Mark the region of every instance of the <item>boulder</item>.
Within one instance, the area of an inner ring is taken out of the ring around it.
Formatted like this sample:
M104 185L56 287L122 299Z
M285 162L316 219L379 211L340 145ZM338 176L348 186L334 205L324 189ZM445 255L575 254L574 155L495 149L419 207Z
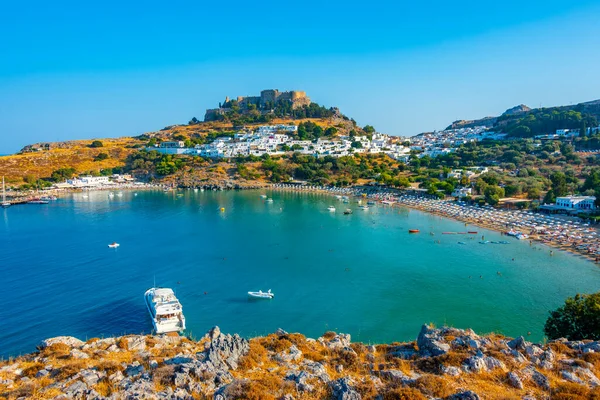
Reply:
M518 374L514 372L509 372L507 376L508 381L511 386L518 389L523 389L523 384L522 380Z
M444 338L441 336L440 331L427 325L423 325L417 339L417 344L419 348L419 354L422 356L437 356L445 354L450 350L450 345L444 342Z
M133 351L144 351L146 348L146 338L143 336L136 336L132 337L128 337L127 340L127 344L128 350Z
M225 335L221 333L218 327L214 327L207 335L210 339L202 356L204 362L210 361L215 368L223 370L233 369L237 369L238 363L241 358L249 352L249 344L247 340L237 335Z
M380 371L380 376L384 379L391 382L399 384L406 385L413 384L420 376L417 374L408 375L403 372L399 370L393 369L386 370Z
M137 361L135 361L124 370L125 374L129 377L131 377L139 375L143 373L144 371L144 367Z
M72 348L81 348L85 343L77 338L69 336L61 336L57 337L46 339L41 342L39 346L40 349L45 349L45 348L58 343L66 345Z
M462 391L447 397L446 398L445 400L480 400L480 398L475 392L471 391Z
M332 392L333 398L337 400L361 400L361 396L351 385L352 381L348 377L344 377L331 382L330 385Z
M585 382L572 372L563 370L562 372L561 370L561 377L566 380L575 383L580 384L584 384Z
M85 359L89 358L89 355L82 351L75 348L76 349L71 350L70 355L71 358L78 359Z
M532 375L531 377L535 384L541 388L545 390L550 390L550 382L547 376L546 376L539 372L535 370L532 371Z
M305 365L306 370L308 371L323 382L325 383L329 383L331 379L325 367L321 363L317 362L307 362Z
M514 339L508 342L507 343L507 344L511 349L516 350L525 350L526 346L531 346L531 343L527 342L523 336Z

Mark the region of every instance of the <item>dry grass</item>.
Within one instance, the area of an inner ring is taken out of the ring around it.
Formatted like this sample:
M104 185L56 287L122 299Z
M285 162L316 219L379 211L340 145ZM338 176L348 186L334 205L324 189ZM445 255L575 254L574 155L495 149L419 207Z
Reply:
M416 389L408 387L401 387L399 388L391 388L387 390L382 394L383 400L428 400L421 392Z
M93 140L65 142L60 144L66 148L53 148L49 150L0 157L0 169L6 177L7 184L22 184L25 175L31 175L37 178L47 178L54 170L71 167L75 168L77 172L98 171L124 165L125 157L136 150L128 147L142 143L132 138L120 138L118 139L101 139L105 147L94 148L88 147ZM102 161L94 161L94 157L101 153L107 153L109 158Z
M268 352L257 340L253 339L249 343L250 348L248 354L242 358L238 365L238 370L244 371L263 366L265 364L268 362Z
M448 381L448 379L439 376L433 375L425 375L416 380L416 382L412 386L420 391L420 392L429 397L443 398L444 397L449 396L454 393L453 386Z

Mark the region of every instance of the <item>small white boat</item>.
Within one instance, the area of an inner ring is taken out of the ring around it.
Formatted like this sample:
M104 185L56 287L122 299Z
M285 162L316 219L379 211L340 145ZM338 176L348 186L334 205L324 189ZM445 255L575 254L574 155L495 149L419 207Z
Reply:
M118 198L119 197L122 197L124 195L122 194L124 193L121 192L117 193Z
M273 203L273 199L271 198L269 198L265 201L268 203Z
M118 243L114 242L110 244L107 246L110 248L117 248L121 245Z
M368 210L369 208L369 206L367 205L363 205L358 207L362 210Z
M159 334L170 332L180 332L186 329L185 318L182 311L182 305L176 297L172 289L168 288L151 288L146 291L144 296L148 310L150 314L155 332Z
M82 198L87 199L89 196L86 194L84 194L83 193Z
M335 212L336 210L337 209L333 206L330 206L326 209L331 212Z
M108 195L109 198L114 198L114 193L110 192Z
M270 289L266 292L262 292L264 291L260 290L257 292L251 292L253 291L248 292L248 296L252 298L268 299L272 299L274 296L274 295L271 291L271 289Z
M263 194L259 196L262 198L267 198L267 195Z
M49 201L47 200L35 199L27 202L27 204L49 204Z

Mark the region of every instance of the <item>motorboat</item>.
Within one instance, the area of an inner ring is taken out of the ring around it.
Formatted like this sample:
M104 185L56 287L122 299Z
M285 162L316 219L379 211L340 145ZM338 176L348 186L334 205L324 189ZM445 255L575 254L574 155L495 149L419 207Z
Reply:
M267 292L263 292L262 290L257 291L259 292L254 292L250 291L248 292L248 296L252 298L267 299L271 299L275 296L274 295L271 291L271 289L270 288Z
M273 199L271 198L269 198L265 201L268 203L273 203Z
M34 199L29 201L28 200L27 204L49 204L49 201L47 200L38 199Z
M182 311L182 306L172 289L168 288L158 288L154 287L149 289L145 292L144 297L147 307L151 317L154 330L157 334L172 332L180 332L186 329L185 318Z
M122 194L124 193L121 192L117 193L118 198L119 197L122 197L124 195Z
M352 214L353 212L352 210L348 208L348 209L345 210L344 213L346 215Z
M409 229L408 232L411 233L418 233L421 231L418 229Z
M262 198L265 199L267 198L267 195L263 194L259 196Z
M331 205L332 206L330 206L326 209L331 212L335 212L336 210L336 208L335 207Z
M358 207L362 210L368 210L369 208L369 206L367 205L363 205Z
M118 243L114 242L110 244L107 246L110 248L117 248L121 245Z

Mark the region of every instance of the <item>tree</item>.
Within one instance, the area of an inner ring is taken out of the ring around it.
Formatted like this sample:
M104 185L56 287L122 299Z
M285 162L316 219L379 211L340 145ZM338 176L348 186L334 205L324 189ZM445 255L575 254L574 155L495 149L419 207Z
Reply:
M104 153L99 153L98 155L94 157L94 161L97 162L97 161L101 161L105 160L109 158L108 154Z
M552 189L556 197L560 197L568 195L568 189L566 175L561 171L555 171L550 177L552 184Z
M102 142L98 140L94 140L90 145L90 147L94 148L103 147L103 143Z
M549 190L544 197L543 202L545 204L550 204L555 203L556 199L556 197L553 190Z
M592 294L578 294L574 297L567 298L564 305L551 312L549 317L545 323L544 330L549 339L567 338L569 340L600 340L600 292Z
M497 205L500 199L500 198L504 197L505 193L504 189L498 186L494 185L488 185L484 190L484 194L485 200L488 204L493 205Z
M374 127L370 125L366 125L363 129L364 132L368 134L371 134L375 132L375 128Z
M527 198L533 200L539 200L540 196L541 196L541 192L539 188L533 186L529 188L527 192Z
M354 148L362 148L362 143L359 141L354 141L351 143L351 147Z

